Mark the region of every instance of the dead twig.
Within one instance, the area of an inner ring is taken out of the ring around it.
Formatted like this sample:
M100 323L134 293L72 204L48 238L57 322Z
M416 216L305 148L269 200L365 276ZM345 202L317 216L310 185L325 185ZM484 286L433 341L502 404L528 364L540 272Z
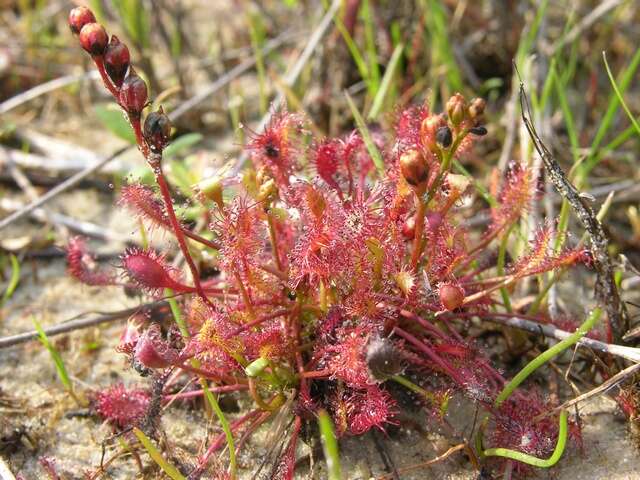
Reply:
M49 327L43 329L48 337L57 335L122 319L138 313L154 311L166 306L168 302L162 301L157 301L144 304L131 308L113 312L105 313L86 319L78 319L65 322ZM0 349L24 343L38 338L38 331L30 331L24 333L0 338Z
M549 338L553 338L557 340L562 340L573 334L549 324L542 324L529 320L521 318L513 317L508 318L495 316L488 319L489 321L528 331L535 334L541 334ZM640 349L602 342L586 337L584 337L578 341L577 345L613 355L629 360L635 363L640 362Z
M595 290L596 297L606 310L609 324L610 334L614 342L621 341L622 336L628 328L628 316L625 304L621 301L618 290L615 284L613 267L608 254L608 240L601 225L591 207L587 204L573 184L569 181L564 172L552 154L541 140L532 122L528 99L522 81L520 87L520 103L522 115L522 119L532 141L545 166L549 178L560 194L567 200L590 237L593 262L597 275Z
M405 467L398 470L398 472L403 474L410 471L419 469L430 466L443 460L444 460L456 452L462 450L467 446L463 443L454 446L450 448L444 453L428 461ZM390 475L385 475L377 478L377 480L388 480L394 478Z
M552 415L556 412L566 409L572 406L606 392L615 386L621 383L640 370L640 363L636 363L621 371L597 387L568 401L567 401L551 410L534 418L534 421Z

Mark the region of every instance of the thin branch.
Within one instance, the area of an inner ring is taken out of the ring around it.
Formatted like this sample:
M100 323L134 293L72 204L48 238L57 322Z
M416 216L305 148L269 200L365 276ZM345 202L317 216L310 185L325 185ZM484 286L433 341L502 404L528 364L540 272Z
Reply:
M94 317L83 319L79 319L63 322L53 326L43 329L48 337L70 332L76 330L90 327L122 319L141 312L157 310L167 305L166 301L157 301L144 304L131 308L113 312L100 314ZM0 349L24 343L38 338L38 333L36 330L0 338Z
M543 162L549 178L559 192L568 202L590 236L594 267L597 273L597 277L595 289L596 297L606 310L609 324L609 335L613 341L619 342L622 336L628 329L628 316L625 304L621 300L614 279L614 270L608 254L608 240L601 225L591 207L587 204L573 184L569 181L564 172L552 154L541 140L532 122L529 104L523 83L520 83L520 100L522 115L522 119L535 147Z
M600 385L589 391L582 394L543 414L538 416L535 420L551 415L558 411L565 410L576 404L606 392L615 386L621 383L634 374L640 369L640 363L635 363L621 371Z
M541 334L549 338L553 338L557 340L562 340L573 334L549 324L542 324L529 320L515 317L507 318L497 316L485 318L489 321L528 331L535 334ZM633 362L640 362L640 349L602 342L584 336L576 345L588 348L604 353L610 354L627 359Z

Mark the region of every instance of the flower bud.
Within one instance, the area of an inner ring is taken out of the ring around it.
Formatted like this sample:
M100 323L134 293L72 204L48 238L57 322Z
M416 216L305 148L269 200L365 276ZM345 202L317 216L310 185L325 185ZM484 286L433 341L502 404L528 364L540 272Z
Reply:
M144 121L143 134L147 143L153 152L161 152L169 142L171 131L171 123L161 106L158 111L149 113Z
M119 41L118 37L112 35L111 40L106 49L104 55L104 63L105 69L110 78L117 87L120 87L122 84L130 64L130 56L129 51L126 45Z
M449 148L453 141L452 133L449 127L446 125L439 128L436 133L436 140L439 145L443 148Z
M466 108L466 103L464 97L460 93L456 93L456 94L449 98L446 104L446 108L447 114L451 122L454 126L458 125L464 120Z
M484 112L486 105L485 99L480 98L474 98L470 103L468 110L469 115L471 119L476 120L480 120Z
M202 180L194 188L206 198L213 201L217 204L220 209L224 208L223 191L223 184L222 180L219 176L216 176Z
M416 220L415 215L410 215L405 221L402 226L402 235L408 240L413 240L415 235L415 224Z
M140 337L137 342L134 351L134 359L146 368L165 368L174 364L178 361L179 354L172 349L168 342L162 338L160 327L156 324L152 324Z
M420 128L420 135L423 145L433 152L437 149L436 139L436 134L439 128L445 125L446 123L444 119L441 115L432 115L425 118L422 122Z
M268 179L260 185L257 200L262 201L270 199L277 195L278 189L276 184L273 179Z
M147 87L145 81L134 72L131 72L125 79L121 87L119 101L121 105L129 114L139 116L141 113L147 102Z
M440 286L439 291L440 300L444 308L449 311L452 311L460 307L463 303L465 295L464 290L460 287L456 285L448 284L444 284Z
M399 164L401 173L409 185L416 187L425 187L429 176L429 172L427 163L424 157L418 150L412 149L402 154L399 160Z
M89 23L95 23L96 19L92 11L88 8L84 6L79 6L71 10L69 14L68 21L69 26L73 34L79 34L83 26Z
M81 45L83 49L93 56L102 56L108 44L108 36L103 26L97 23L87 23L82 28L80 32L79 39Z

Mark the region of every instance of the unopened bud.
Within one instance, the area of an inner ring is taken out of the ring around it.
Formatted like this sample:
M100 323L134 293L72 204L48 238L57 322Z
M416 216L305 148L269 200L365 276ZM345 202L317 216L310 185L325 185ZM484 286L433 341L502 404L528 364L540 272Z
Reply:
M452 133L449 127L445 125L439 128L436 133L436 140L439 145L444 148L449 148L453 141Z
M464 97L460 93L456 93L456 94L449 98L446 104L446 108L447 114L452 124L455 126L459 125L464 119L466 111L466 103Z
M86 23L80 31L79 40L83 49L93 56L100 56L104 53L108 43L108 36L103 26L97 23Z
M456 285L449 284L445 284L440 286L439 291L440 300L444 308L449 311L452 311L460 307L463 303L465 295L464 290L460 287Z
M215 176L210 178L203 180L195 186L196 190L200 193L206 198L215 202L221 209L224 207L223 194L223 183L221 177Z
M470 103L468 110L469 115L471 119L475 120L479 120L482 118L486 105L485 99L480 98L474 98Z
M439 115L432 115L427 117L422 121L420 129L420 135L423 145L433 152L437 149L436 141L436 134L439 128L445 125L445 122L443 117Z
M95 23L96 19L92 11L88 8L84 6L81 6L74 8L70 11L68 19L68 23L71 30L75 35L79 34L83 26L90 23Z
M400 156L399 163L401 173L408 184L414 187L421 187L425 186L429 176L429 171L427 163L424 157L418 150L413 149L404 153Z
M139 116L146 105L148 96L146 83L135 72L131 72L125 79L121 87L119 100L121 105L129 114Z
M158 111L149 113L145 120L143 130L144 137L151 150L157 152L161 152L169 142L169 140L171 133L171 123L161 106Z
M259 188L257 200L260 201L264 201L270 199L276 195L277 195L278 189L276 184L274 180L270 178L262 183Z
M413 240L415 235L415 226L416 220L415 215L410 215L405 221L402 226L402 235L408 240Z
M122 85L130 63L130 56L129 51L126 45L119 41L118 37L112 35L110 42L105 51L104 56L104 61L105 69L110 78L118 88Z

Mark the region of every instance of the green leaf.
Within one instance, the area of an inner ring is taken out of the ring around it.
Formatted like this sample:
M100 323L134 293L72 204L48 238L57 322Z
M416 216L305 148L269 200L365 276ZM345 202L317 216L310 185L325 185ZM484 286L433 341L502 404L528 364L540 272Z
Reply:
M404 46L401 42L395 48L390 59L380 85L379 89L378 89L368 116L368 120L375 120L379 115L385 100L387 99L392 80L398 66L399 66Z
M325 410L321 410L318 417L318 420L323 450L327 465L329 480L342 480L340 460L338 445L331 419L327 412Z
M57 373L58 376L65 388L68 392L73 393L73 386L65 366L62 358L56 348L52 345L40 324L33 316L32 321L38 334L39 340L44 347L48 350L51 357L54 362Z
M9 256L12 270L10 279L6 289L3 294L2 298L0 301L0 306L4 305L6 301L10 299L17 287L19 283L20 277L20 265L15 255L11 254Z
M148 437L139 429L134 427L133 432L144 447L149 455L168 476L173 480L186 480L186 478L178 471L176 467L171 464L166 460Z
M370 133L362 116L350 95L345 90L345 95L355 121L357 127L362 137L368 152L372 159L374 164L380 175L384 175L384 162L380 153L372 138Z
M191 147L201 142L203 138L203 135L199 133L189 133L181 136L172 141L163 151L163 156L165 159L169 159L178 155L186 151Z
M136 144L136 138L131 126L120 108L114 104L104 104L100 105L95 105L94 110L96 115L100 121L107 129L118 137L126 141L131 144Z

